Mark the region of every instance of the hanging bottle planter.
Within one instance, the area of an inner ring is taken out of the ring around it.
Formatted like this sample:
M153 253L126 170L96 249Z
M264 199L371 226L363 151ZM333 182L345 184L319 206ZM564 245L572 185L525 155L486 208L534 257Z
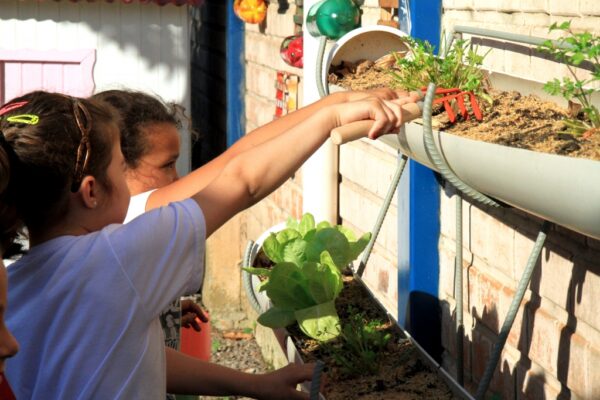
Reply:
M282 42L280 48L280 56L288 65L299 68L303 68L303 37L300 33L299 35L295 35L286 37Z
M315 37L324 36L330 39L338 39L346 33L358 27L360 22L360 11L357 5L351 0L322 0L311 7L308 12L306 25L309 33Z
M243 21L247 23L255 24L259 24L263 22L266 16L267 11L267 7L264 0L235 0L233 6L234 11L237 16Z

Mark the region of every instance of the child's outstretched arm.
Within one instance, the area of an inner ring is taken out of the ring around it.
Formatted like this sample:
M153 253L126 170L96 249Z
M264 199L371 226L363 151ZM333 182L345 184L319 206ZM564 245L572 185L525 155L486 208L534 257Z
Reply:
M416 102L420 95L399 90L392 90L388 88L381 88L364 91L349 91L333 93L311 104L264 125L247 134L220 155L214 159L171 184L155 191L150 196L146 204L146 210L148 210L168 204L169 202L182 200L190 197L210 183L221 171L227 163L239 154L279 135L312 115L318 110L326 106L361 100L372 97L388 100L398 99L405 102Z
M368 136L373 139L383 134L398 129L402 123L401 100L388 101L371 98L363 101L332 105L321 109L283 133L267 141L240 154L228 163L218 177L213 180L209 185L193 197L200 205L205 216L207 236L240 211L254 204L269 194L287 180L327 139L332 129L355 121L371 119L375 121Z
M207 362L188 356L170 348L166 348L167 366L167 389L168 393L216 396L239 395L268 400L308 400L308 394L296 390L297 385L312 378L314 364L296 365L289 365L270 373L262 374L249 374L212 363Z

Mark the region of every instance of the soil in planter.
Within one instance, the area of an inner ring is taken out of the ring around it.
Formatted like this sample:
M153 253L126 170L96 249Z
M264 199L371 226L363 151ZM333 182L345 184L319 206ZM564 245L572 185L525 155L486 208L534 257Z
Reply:
M306 337L296 325L289 327L289 331L304 359L308 362L320 360L325 363L326 379L322 393L329 400L366 399L403 399L407 400L436 399L443 400L456 399L447 385L422 359L418 351L395 324L389 320L385 313L371 297L367 290L351 276L344 276L344 288L336 301L336 307L343 327L351 318L346 310L353 309L365 313L367 319L383 321L379 329L384 330L392 336L385 351L381 353L377 362L379 369L376 373L356 375L347 372L337 365L328 345L323 345L313 339Z
M335 303L342 327L349 323L356 312L360 312L370 321L378 320L382 323L376 329L388 333L391 337L385 350L380 353L377 361L378 371L370 373L348 372L336 362L332 347L340 344L340 338L324 345L304 334L296 324L286 328L306 362L322 361L325 365L326 377L322 393L328 400L369 399L396 399L409 400L434 399L445 400L456 399L446 383L423 360L417 349L372 297L368 290L348 272L344 277L344 286ZM274 265L261 249L257 254L252 266L269 269Z
M558 132L562 130L562 120L568 116L568 111L552 102L544 101L533 95L522 95L515 91L509 92L490 89L489 93L493 101L491 105L481 99L480 104L483 111L483 121L477 121L472 117L464 121L460 116L458 121L452 125L440 106L434 113L433 128L473 139L519 148L574 157L600 160L600 132L593 133L589 137L575 136ZM394 87L394 78L387 72L378 68L371 62L367 61L361 64L345 66L343 75L339 73L339 67L330 71L330 82L347 89L356 90L363 90L381 87Z

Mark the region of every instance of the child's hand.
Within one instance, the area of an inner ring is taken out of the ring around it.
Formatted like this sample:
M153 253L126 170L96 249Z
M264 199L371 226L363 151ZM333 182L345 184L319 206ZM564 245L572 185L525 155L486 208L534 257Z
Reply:
M208 317L201 308L200 306L191 300L187 299L181 301L181 314L182 312L181 322L183 327L188 328L192 327L195 330L199 332L201 329L200 325L199 320L204 323L208 322Z
M311 380L315 364L289 364L281 369L262 375L263 382L261 385L261 392L256 398L267 400L297 400L308 400L310 394L296 390L296 386L301 383Z
M377 98L370 98L360 101L334 105L334 115L337 119L335 123L336 127L360 120L373 120L374 122L367 135L369 138L374 139L384 134L393 132L398 130L403 123L402 116L401 106L410 102L414 102L411 97L404 97L393 100L384 100Z

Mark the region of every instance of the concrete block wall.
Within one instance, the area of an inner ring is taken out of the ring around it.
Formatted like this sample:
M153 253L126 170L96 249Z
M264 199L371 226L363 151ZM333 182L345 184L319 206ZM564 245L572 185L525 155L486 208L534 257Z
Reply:
M517 316L490 387L490 392L500 395L502 399L576 398L595 399L600 397L600 382L597 376L597 363L600 352L600 323L595 305L600 287L600 242L555 225L549 234L526 294ZM503 323L542 221L518 210L487 208L463 200L463 275L465 334L463 338L464 348L464 371L467 385L475 389L482 375L492 347ZM440 296L443 312L444 366L455 374L456 345L454 286L455 230L455 200L450 189L441 195L440 278Z
M588 31L596 34L600 33L600 2L593 0L530 0L526 1L510 0L443 0L442 28L446 32L452 31L453 27L457 25L463 25L508 32L545 38L557 38L558 32L548 33L548 27L553 23L559 23L565 21L572 21L572 29L577 32ZM490 70L540 82L545 82L552 77L566 76L568 72L565 66L539 58L506 50L507 46L501 48L494 48L488 55L484 61L484 66ZM489 49L481 46L481 54ZM584 71L579 71L582 77L588 74Z
M596 373L600 344L600 327L594 305L598 295L600 275L600 249L597 241L556 226L550 233L501 358L489 390L504 399L600 398L600 382ZM485 364L504 319L541 223L537 218L515 210L494 210L463 201L463 230L464 257L463 261L465 334L464 339L464 371L467 385L475 388L485 368ZM548 38L548 25L571 19L573 29L600 33L600 3L593 1L538 0L525 2L508 0L443 0L443 27L447 31L455 25L466 25ZM441 194L440 281L440 297L443 307L444 366L455 374L456 338L454 323L456 308L454 300L455 204L450 192ZM551 77L559 77L566 73L565 66L494 48L484 62L492 70L544 82Z

